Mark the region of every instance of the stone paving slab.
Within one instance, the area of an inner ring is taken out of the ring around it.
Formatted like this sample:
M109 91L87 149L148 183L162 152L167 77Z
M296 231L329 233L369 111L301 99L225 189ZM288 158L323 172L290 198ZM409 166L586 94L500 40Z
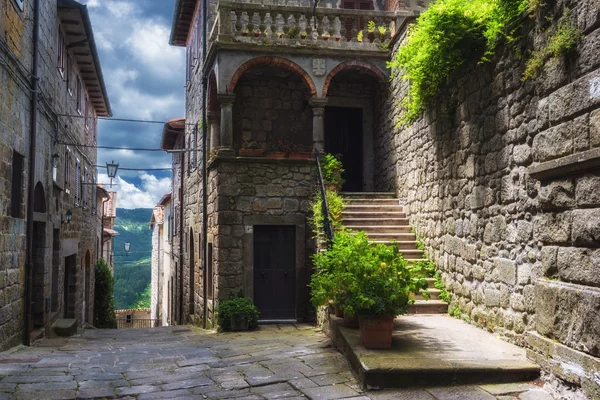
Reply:
M330 315L330 330L337 346L346 354L360 381L367 387L378 388L444 386L442 385L493 383L525 381L539 378L540 368L527 359L525 350L502 340L489 333L457 319L442 315L429 315L396 317L391 348L387 350L367 350L361 343L359 330L344 327L342 320Z
M262 400L276 399L349 400L427 400L458 399L549 400L550 396L538 386L532 384L472 386L441 388L398 389L379 391L365 391L352 374L346 358L333 347L330 339L311 325L271 325L251 332L218 334L193 327L169 327L135 330L85 330L68 339L43 341L32 347L21 347L10 352L0 353L0 399L90 399L94 398L145 399L211 399Z

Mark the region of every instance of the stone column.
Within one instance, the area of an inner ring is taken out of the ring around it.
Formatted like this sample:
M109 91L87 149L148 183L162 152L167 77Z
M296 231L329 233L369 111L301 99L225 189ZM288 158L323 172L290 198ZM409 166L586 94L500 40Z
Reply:
M218 112L214 111L208 111L207 114L208 126L207 124L209 138L210 142L209 150L211 151L219 147L220 147L220 139L219 122L218 118L219 118Z
M235 98L235 94L219 94L218 97L221 107L221 116L220 143L221 147L232 150L233 142L233 120L232 109Z
M328 102L328 98L313 98L309 100L309 104L312 108L313 112L313 147L314 151L318 151L320 153L324 153L324 108Z

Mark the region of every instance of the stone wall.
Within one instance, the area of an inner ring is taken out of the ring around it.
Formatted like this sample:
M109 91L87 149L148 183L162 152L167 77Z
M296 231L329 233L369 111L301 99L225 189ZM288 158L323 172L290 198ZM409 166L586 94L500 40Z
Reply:
M308 104L310 97L310 90L296 73L282 69L268 68L260 68L260 75L254 75L252 70L237 83L235 91L236 96L233 111L234 148L240 148L244 142L255 141L264 149L268 141L275 142L281 140L286 144L294 143L312 147L312 111Z
M0 258L0 296L3 300L0 310L0 350L22 343L25 326L24 310L26 247L26 215L28 179L33 173L35 185L39 183L41 212L34 214L34 231L37 236L34 241L34 308L33 313L37 335L48 334L51 323L64 315L64 297L65 257L74 256L76 260L76 271L70 308L81 325L86 320L90 321L93 314L94 266L97 256L99 239L97 235L98 216L93 212L92 201L96 193L94 185L83 185L81 193L86 192L87 204L83 208L83 201L76 205L74 199L74 175L64 178L66 146L55 145L55 141L95 145L94 124L86 131L83 117L60 117L58 127L56 123L57 114L77 115L75 97L68 93L66 79L60 76L57 66L57 50L59 19L56 1L41 1L39 80L39 113L36 143L36 166L34 171L29 171L29 152L31 101L28 83L32 65L33 2L26 1L22 12L13 0L0 0L0 52L3 63L0 67L0 150L3 159L0 176ZM23 163L20 210L17 217L12 215L11 208L13 161L13 150L24 157ZM87 183L96 175L96 149L71 146L71 171L75 171L75 160L79 158L82 175L85 167L89 175ZM53 178L52 154L59 154L59 164L56 182ZM74 215L70 225L60 223L69 208ZM80 70L74 62L74 74Z
M441 271L445 284L454 294L452 305L477 324L503 334L524 345L529 336L539 333L545 338L556 340L572 351L561 359L556 353L546 352L561 377L580 384L592 382L599 369L600 343L600 280L600 244L598 227L600 223L600 138L600 56L597 50L600 33L600 3L596 0L575 2L562 1L553 10L556 21L562 14L562 7L572 8L571 21L586 34L576 54L549 62L538 79L526 82L521 80L526 57L519 56L545 43L529 21L527 27L529 34L521 43L504 46L492 62L481 65L471 62L452 78L434 106L410 127L401 129L393 126L399 111L393 102L405 92L404 83L397 79L392 82L393 98L381 106L390 117L387 132L376 140L376 158L382 161L377 172L376 184L379 190L397 189L399 196L406 199L406 209L418 236L424 240L428 253ZM542 347L533 338L529 343L536 343L533 354ZM576 371L566 366L568 362L579 367Z
M210 238L213 245L214 299L223 299L242 290L246 296L253 297L253 288L252 229L254 225L266 224L271 225L297 225L297 232L303 232L303 236L296 239L302 241L302 246L296 246L297 256L296 275L297 301L296 308L299 320L306 319L309 315L308 291L307 287L311 265L310 256L314 250L312 232L307 223L315 180L312 160L268 159L242 159L218 157L210 165L209 183L208 222Z

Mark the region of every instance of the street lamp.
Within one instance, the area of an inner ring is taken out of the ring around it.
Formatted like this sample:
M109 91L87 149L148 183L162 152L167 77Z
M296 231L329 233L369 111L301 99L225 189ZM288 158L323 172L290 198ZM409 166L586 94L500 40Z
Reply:
M116 176L119 165L118 163L116 164L114 163L114 159L111 163L106 163L107 172L108 176L110 179L110 185L112 189L112 181Z
M65 215L65 220L62 220L61 218L61 224L69 224L71 222L72 218L72 213L71 209L68 209Z
M128 252L129 254L131 244L129 242L125 242L127 243L124 243L124 248L126 255L127 256L128 256Z

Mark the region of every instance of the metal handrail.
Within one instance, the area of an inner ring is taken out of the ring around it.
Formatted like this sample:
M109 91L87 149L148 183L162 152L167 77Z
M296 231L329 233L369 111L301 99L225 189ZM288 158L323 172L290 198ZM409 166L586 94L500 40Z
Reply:
M326 194L326 190L324 184L320 162L320 156L319 152L315 149L315 158L317 166L318 176L321 195L322 199L322 203L323 225L327 241L327 247L329 247L333 244L334 240L334 235L330 219L330 215L328 203Z

